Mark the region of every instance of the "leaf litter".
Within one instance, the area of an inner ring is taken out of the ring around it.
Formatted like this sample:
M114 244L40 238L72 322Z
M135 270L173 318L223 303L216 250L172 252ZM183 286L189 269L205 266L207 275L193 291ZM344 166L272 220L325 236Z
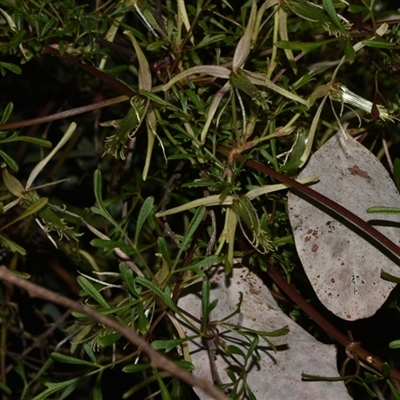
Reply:
M392 290L397 285L381 278L381 270L396 276L400 275L399 262L355 228L338 216L328 212L311 200L307 199L297 192L291 191L288 198L289 217L293 232L297 251L308 278L322 304L341 319L354 320L371 317L380 309ZM400 245L400 215L389 215L381 214L377 217L367 213L367 209L373 206L400 207L400 196L391 177L379 160L366 148L344 131L340 130L316 152L311 157L308 164L299 174L299 178L318 175L320 180L311 188L339 204L369 223L395 243Z
M267 287L262 280L243 266L236 266L228 277L225 273L223 267L216 267L210 274L210 303L218 299L217 307L211 312L209 320L219 331L218 337L213 340L214 344L219 342L219 346L215 346L214 360L211 361L205 342L202 338L191 340L187 343L194 368L193 374L212 383L216 383L213 377L211 364L215 365L219 379L224 384L232 383L227 373L228 369L236 372L236 382L241 379L237 387L242 387L244 379L257 399L307 400L328 398L338 400L351 399L342 381L302 381L302 373L332 378L340 378L337 369L336 350L335 346L322 344L282 312ZM202 315L202 282L198 281L184 289L177 305L201 321ZM260 336L258 345L253 351L246 363L240 353L247 354L249 347L249 341L239 331L245 332L249 330L264 332L276 331L288 326L289 331L286 335L273 337L266 335L269 341L273 343L274 348ZM198 333L178 316L185 335L191 337ZM209 396L194 388L195 392L201 400L209 400ZM233 354L233 358L224 350L234 345L238 350ZM239 312L234 314L242 294L243 298ZM245 369L241 371L240 364L245 364ZM239 398L252 398L244 394ZM238 326L237 330L232 330L232 325ZM228 330L223 324L230 324Z

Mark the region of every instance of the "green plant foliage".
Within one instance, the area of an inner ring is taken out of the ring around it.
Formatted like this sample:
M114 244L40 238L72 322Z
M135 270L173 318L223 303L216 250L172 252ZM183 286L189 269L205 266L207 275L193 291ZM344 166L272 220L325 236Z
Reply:
M223 320L215 320L212 313L220 307L218 299L211 301L210 269L222 264L228 281L238 263L265 277L272 266L309 306L319 304L307 281L295 249L287 211L288 183L252 166L255 161L272 169L279 177L295 179L312 154L343 126L369 148L391 171L398 189L400 185L400 159L395 157L398 150L400 36L398 7L387 1L360 1L252 0L244 2L203 0L29 1L0 1L0 80L3 88L0 100L0 259L10 270L67 297L79 299L94 310L135 331L184 370L195 371L187 345L195 340L212 341L220 353L233 362L227 372L230 384L218 384L229 398L259 399L248 383L248 367L260 357L259 349L267 344L274 352L282 349L272 340L289 334L286 325L260 330L226 322L242 312L243 292ZM16 399L77 398L140 398L185 399L191 396L185 382L156 367L142 349L132 346L121 334L74 309L70 316L49 301L29 300L11 285L1 285L0 338L4 352L0 354L1 392ZM380 328L391 332L389 366L370 365L345 349L339 349L343 378L354 397L366 395L400 399L392 374L400 367L397 354L400 321L398 291L381 310L391 315L392 325ZM318 340L332 343L338 339L319 325L319 317L332 318L320 305L311 320L293 298L287 301L277 284L266 278L266 283L281 303L282 309ZM201 281L201 321L178 307L178 300L191 284ZM240 334L247 348L216 341L217 332ZM104 381L117 370L122 382L110 396ZM399 213L376 204L368 210L372 220L381 213ZM319 176L310 176L299 182L312 186ZM382 278L398 283L398 277L382 274ZM38 320L31 324L25 315L38 315ZM371 319L371 333L381 323ZM377 348L390 348L388 343L378 342ZM195 333L186 337L183 325ZM362 334L354 327L354 341Z

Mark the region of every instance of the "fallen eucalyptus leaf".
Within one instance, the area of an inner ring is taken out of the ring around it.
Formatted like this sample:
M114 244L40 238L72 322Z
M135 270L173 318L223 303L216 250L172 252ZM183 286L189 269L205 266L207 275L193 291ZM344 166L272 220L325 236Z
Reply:
M400 275L400 270L391 256L387 256L368 239L364 238L362 232L324 211L309 199L305 199L297 192L291 192L288 199L289 214L297 250L305 271L320 301L337 316L347 320L355 320L370 317L381 307L396 284L383 280L380 275L382 270L392 275ZM319 175L320 181L311 188L336 202L366 221L370 221L383 234L396 243L400 244L400 216L380 214L379 216L368 214L367 209L374 206L400 207L400 196L390 176L378 159L367 149L343 131L339 131L312 156L308 164L299 175L299 179L308 176Z
M234 267L231 275L227 276L221 267L216 267L210 279L211 286L209 304L218 299L218 303L210 314L209 320L219 331L218 338L208 340L216 349L214 361L217 373L223 384L231 383L230 375L243 380L237 383L237 394L244 385L243 378L257 399L292 400L331 399L339 400L351 399L342 381L331 382L323 381L302 381L302 373L328 377L339 377L336 364L336 351L334 345L326 345L319 342L283 313L274 300L269 290L260 279L245 267ZM209 355L206 344L206 340L196 339L188 342L189 351L194 368L193 375L213 382ZM202 319L202 281L198 281L186 288L178 302L178 306L198 319ZM179 318L186 336L192 336L197 333ZM194 389L201 400L207 400L211 398ZM252 398L242 393L231 398ZM247 364L241 371L240 363ZM258 335L258 342L251 341ZM235 314L239 304L241 309Z

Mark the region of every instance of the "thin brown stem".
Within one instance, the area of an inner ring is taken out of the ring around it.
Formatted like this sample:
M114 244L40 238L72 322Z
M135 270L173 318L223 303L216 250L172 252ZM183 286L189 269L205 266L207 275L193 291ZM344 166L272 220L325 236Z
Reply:
M330 335L348 351L353 354L353 358L357 358L367 366L382 372L384 362L379 358L361 347L358 343L354 342L340 331L326 319L293 288L286 281L276 269L271 265L267 265L267 273L271 278L282 290L293 301L308 315L326 332ZM392 378L400 382L400 371L394 368L391 368L391 378Z
M330 211L334 213L339 217L343 218L354 226L360 229L370 238L375 242L379 243L394 255L400 259L400 247L371 225L344 207L320 193L305 185L276 171L273 169L253 160L247 160L246 165L275 179L281 182L312 199L319 204L325 207ZM219 149L222 153L229 157L233 151L226 147L221 146ZM240 161L244 161L244 156L240 154L233 154Z
M108 106L128 101L130 98L124 95L105 100L91 104L65 111L49 115L42 117L30 119L22 121L15 122L3 124L0 125L0 131L4 131L14 129L36 125L52 121L66 118L98 109Z
M124 84L118 81L118 80L96 68L91 65L82 63L79 59L67 53L62 54L55 48L51 46L47 45L42 49L42 54L49 54L53 55L63 59L68 62L77 66L83 70L98 78L100 80L106 83L115 89L122 94L124 94L130 98L135 96L137 92L135 92Z

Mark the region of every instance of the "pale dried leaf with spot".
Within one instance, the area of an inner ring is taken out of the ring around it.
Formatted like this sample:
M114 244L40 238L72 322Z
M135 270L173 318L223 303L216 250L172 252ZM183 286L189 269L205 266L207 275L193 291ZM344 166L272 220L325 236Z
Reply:
M383 304L394 287L394 283L383 280L380 276L382 270L396 276L400 274L397 264L399 260L394 260L375 244L364 238L362 232L356 230L343 221L340 216L328 214L308 199L304 199L293 192L289 195L288 204L290 220L293 230L297 251L306 273L320 301L337 316L347 320L355 320L372 316ZM377 216L366 213L368 208L374 206L400 207L400 196L390 176L378 159L369 150L345 133L340 131L313 155L305 169L300 173L299 179L312 175L319 175L320 179L318 183L312 186L314 190L330 198L361 218L372 223L374 227L394 242L400 245L400 216L380 214Z
M289 334L268 338L276 346L277 352L260 337L258 346L246 367L247 382L257 399L294 400L326 399L345 400L351 399L343 382L312 381L302 381L302 372L314 375L339 378L336 363L336 350L334 346L320 343L283 313L274 300L269 290L259 278L245 267L236 266L228 278L221 267L217 268L210 279L211 283L210 303L218 298L218 304L211 314L210 321L221 321L236 309L241 293L243 297L240 312L224 322L240 326L244 332L248 328L257 331L272 332L289 326ZM225 384L231 382L226 373L227 368L232 366L236 363L223 351L223 347L234 345L246 354L250 345L245 337L231 329L227 329L217 324L219 331L221 347L216 343L214 363L220 380ZM193 375L212 382L209 354L201 338L188 342L191 359L195 367ZM180 307L200 319L202 318L202 282L198 282L186 288L178 303ZM187 336L196 334L180 320ZM211 397L195 389L197 395L203 400L211 399ZM235 360L242 362L243 358L235 353ZM260 359L256 360L256 350L260 355ZM239 398L249 398L243 395ZM235 367L238 372L240 367Z

